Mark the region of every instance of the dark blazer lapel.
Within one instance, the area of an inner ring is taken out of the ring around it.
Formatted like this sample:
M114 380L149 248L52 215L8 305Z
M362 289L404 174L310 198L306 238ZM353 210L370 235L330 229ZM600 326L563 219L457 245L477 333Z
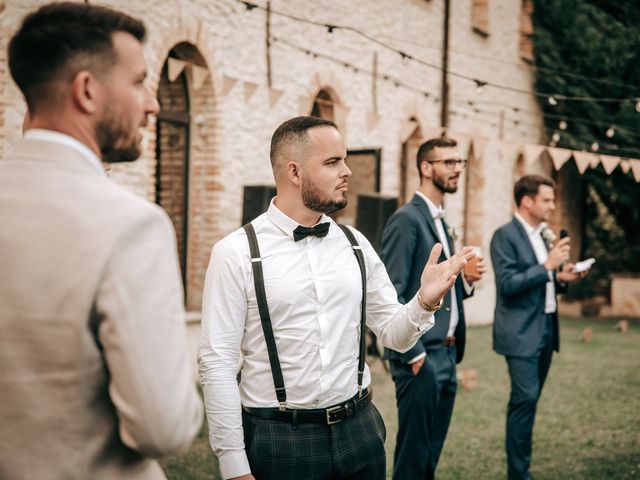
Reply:
M444 219L442 219L443 225L443 227L445 231L445 236L446 236L450 254L453 255L455 252L453 241L453 240L449 232L450 230L449 226Z
M534 264L538 263L537 257L534 250L528 235L526 231L523 226L518 219L514 217L512 223L515 229L519 234L524 245L526 245L525 249L530 253Z
M438 242L439 236L436 229L434 220L428 207L425 201L419 195L415 194L412 200L412 203L417 209L425 218L428 225L434 237Z

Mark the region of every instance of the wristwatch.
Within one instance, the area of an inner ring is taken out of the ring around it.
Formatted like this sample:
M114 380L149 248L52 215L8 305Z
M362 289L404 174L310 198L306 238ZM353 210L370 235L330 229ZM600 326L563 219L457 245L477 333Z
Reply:
M417 295L416 297L419 304L425 311L430 312L434 312L438 310L442 307L443 302L443 298L440 299L435 305L431 305L426 302L422 296L419 290L418 289Z

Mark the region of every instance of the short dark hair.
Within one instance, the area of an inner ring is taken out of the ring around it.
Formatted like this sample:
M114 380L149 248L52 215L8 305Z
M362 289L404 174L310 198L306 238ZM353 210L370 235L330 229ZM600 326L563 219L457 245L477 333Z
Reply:
M457 141L453 139L446 137L436 137L428 140L420 145L416 157L416 165L419 173L419 177L422 178L421 165L426 160L429 153L436 148L448 148L457 146Z
M317 117L309 116L299 116L286 121L277 128L272 136L270 150L270 158L273 165L280 149L285 145L293 143L302 143L307 141L307 131L312 128L324 126L332 127L338 130L337 126L333 121Z
M514 198L517 206L520 206L523 196L535 197L539 192L539 187L543 184L555 189L555 183L551 178L540 175L525 175L517 181L514 187Z
M71 81L80 70L89 70L95 73L110 67L116 60L116 53L113 47L112 38L113 33L122 31L130 34L142 43L146 35L145 27L142 22L123 13L107 8L81 3L64 2L48 4L29 14L25 17L20 28L10 41L8 49L8 60L11 76L24 95L30 112L34 112L40 102L45 100L52 93L48 86L54 81Z

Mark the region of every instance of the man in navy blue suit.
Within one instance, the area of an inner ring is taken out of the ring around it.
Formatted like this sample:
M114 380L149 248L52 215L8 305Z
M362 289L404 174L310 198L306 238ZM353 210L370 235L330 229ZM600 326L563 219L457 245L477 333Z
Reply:
M435 313L435 326L421 337L414 347L404 354L386 348L385 356L390 362L390 370L395 383L398 412L398 425L393 474L394 480L433 479L436 467L447 434L457 389L456 364L462 360L465 343L465 324L462 300L472 294L471 285L482 277L485 270L484 262L480 258L474 270L457 279L454 287L445 295L441 309ZM445 138L434 138L422 144L417 152L417 166L420 176L420 187L410 202L393 214L384 229L381 256L390 278L396 289L400 303L406 303L415 295L420 285L420 273L428 259L431 248L437 243L444 245L440 262L454 253L454 247L449 228L444 219L443 201L446 193L456 193L459 178L468 161L459 158L456 140Z
M528 480L532 478L530 472L532 432L535 419L536 408L551 362L553 350L559 351L559 334L556 295L566 290L566 284L580 278L583 274L573 273L573 264L568 263L570 250L568 237L555 241L555 235L545 224L555 208L555 184L551 179L537 175L527 175L518 180L513 189L517 210L513 219L495 232L491 242L491 258L495 276L497 298L493 328L493 348L497 353L505 356L511 381L511 390L507 414L506 445L509 480Z

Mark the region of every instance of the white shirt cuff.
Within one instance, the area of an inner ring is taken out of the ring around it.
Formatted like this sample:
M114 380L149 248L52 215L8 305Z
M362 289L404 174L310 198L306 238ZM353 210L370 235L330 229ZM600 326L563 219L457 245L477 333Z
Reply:
M239 451L237 452L231 452L223 456L218 458L218 462L221 476L223 479L227 479L249 474L251 473L249 463L245 451Z
M426 353L424 352L416 356L406 363L411 364L412 364L420 360L421 359L426 357Z
M427 312L421 307L417 300L417 296L414 296L412 300L407 304L409 308L409 315L412 322L415 326L418 332L422 334L430 329L435 325L434 312Z
M465 291L467 295L471 295L474 289L474 286L469 284L466 279L465 274L461 275L462 281Z

